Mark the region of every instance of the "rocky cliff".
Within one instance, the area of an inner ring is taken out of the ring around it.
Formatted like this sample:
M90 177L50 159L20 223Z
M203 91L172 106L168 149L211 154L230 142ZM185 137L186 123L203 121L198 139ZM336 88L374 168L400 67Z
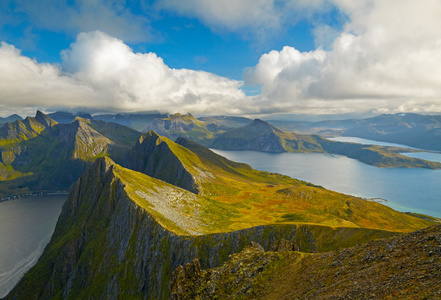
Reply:
M210 227L203 205L205 198L139 173L120 167L107 158L99 158L71 189L68 199L64 206L52 238L39 261L5 299L47 299L51 298L72 299L168 299L172 270L197 258L203 268L217 267L226 261L229 255L240 251L252 241L259 243L266 251L276 241L282 238L292 241L303 252L321 252L355 245L361 241L394 235L391 231L349 227L334 227L306 224L277 224L253 227L232 232L226 228Z
M257 246L245 248L242 252L232 255L227 262L218 268L203 270L198 260L194 260L183 267L179 266L173 273L170 298L178 300L193 299L349 299L441 299L441 226L437 226L393 238L377 240L351 248L320 254L312 254L292 251L292 249L275 249L265 252Z
M128 168L165 181L169 183L196 193L200 193L200 188L197 184L195 174L192 174L192 169L185 156L195 156L186 149L159 135L152 131L142 135L138 140L134 147L125 155L124 165Z

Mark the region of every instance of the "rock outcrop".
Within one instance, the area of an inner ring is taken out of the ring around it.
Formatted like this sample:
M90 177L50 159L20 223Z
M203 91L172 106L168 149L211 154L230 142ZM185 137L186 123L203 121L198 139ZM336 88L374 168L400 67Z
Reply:
M326 253L311 254L285 251L281 252L261 252L254 248L246 248L239 253L233 255L220 267L207 270L196 268L198 262L192 262L184 267L179 267L174 271L170 288L170 299L182 300L190 299L292 299L441 299L441 226L437 226L393 238L376 240L347 249ZM187 270L195 270L189 274Z

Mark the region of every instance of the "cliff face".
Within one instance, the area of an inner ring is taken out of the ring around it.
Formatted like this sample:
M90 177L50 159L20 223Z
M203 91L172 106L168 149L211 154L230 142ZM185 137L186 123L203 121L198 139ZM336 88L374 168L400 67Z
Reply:
M195 178L190 169L181 158L173 149L172 142L159 136L155 132L151 131L140 137L138 141L131 151L129 151L125 157L124 165L128 168L162 180L195 193L199 193L200 189L197 184ZM178 149L182 152L186 152L186 149Z
M355 245L360 241L393 235L393 232L369 229L294 224L259 226L242 230L210 234L203 234L206 230L202 222L203 216L198 217L196 195L170 185L166 183L120 167L107 158L99 158L71 189L69 197L64 206L52 238L39 261L24 277L6 299L40 299L51 298L74 299L125 299L129 298L150 299L168 299L172 270L198 257L203 268L217 267L227 260L229 255L240 251L252 241L259 242L267 251L276 240L284 238L293 242L303 252L320 252ZM175 205L166 205L175 212L164 210L161 205L165 201L174 201ZM184 218L173 219L174 215L188 216ZM142 189L138 184L142 179ZM185 231L193 233L181 235ZM179 224L178 219L185 221Z

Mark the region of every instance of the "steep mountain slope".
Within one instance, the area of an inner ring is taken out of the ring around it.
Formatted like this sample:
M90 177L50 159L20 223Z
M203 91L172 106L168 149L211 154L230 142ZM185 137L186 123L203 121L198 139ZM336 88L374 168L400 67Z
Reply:
M221 201L220 195L201 196L140 173L116 165L108 157L98 159L71 189L69 197L63 208L53 236L39 261L5 299L26 299L49 298L76 299L117 298L167 299L172 270L198 257L203 268L219 266L233 253L240 251L253 240L268 248L276 240L283 238L293 241L302 252L320 252L352 246L362 241L395 235L396 231L407 231L413 228L421 228L433 223L397 212L378 204L335 193L278 175L246 169L250 173L243 175L239 169L237 176L243 179L253 176L260 179L240 196L231 201ZM327 203L335 210L328 213L336 217L343 212L332 201L341 205L350 205L348 218L353 225L344 222L346 226L327 226L303 223L297 219L295 206L302 206L303 212L307 203L317 203L316 209L320 209L320 193L334 199ZM265 198L257 199L251 191L260 186L271 190L272 208ZM215 166L228 161L195 144L190 145L205 155L201 160L216 157ZM368 208L375 210L374 223L364 228L365 224L370 224ZM249 218L254 209L262 218ZM275 191L281 188L280 194L286 199L285 204ZM289 216L280 218L277 210ZM264 214L257 206L266 206ZM374 227L388 229L393 231L374 229ZM254 203L256 207L245 207Z
M25 193L31 190L66 190L86 170L97 157L108 155L121 162L124 154L133 145L140 134L136 131L121 125L83 119L78 117L72 122L68 124L60 124L38 111L36 117L10 123L2 127L4 137L0 146L0 151L2 155L2 163L0 167L0 193Z
M315 136L296 134L286 132L264 121L257 119L255 119L252 123L244 127L229 131L221 135L214 140L211 146L216 149L233 150L247 150L271 152L322 152L323 150L320 144L318 143L319 137Z
M218 149L229 150L248 150L270 152L327 152L347 156L378 167L401 167L441 169L441 164L424 160L407 157L398 153L399 152L413 151L402 148L363 145L359 144L330 141L317 135L309 135L286 132L264 121L256 119L252 124L222 134L213 141L211 147Z
M171 299L273 299L437 299L441 298L441 226L437 226L397 237L373 241L355 247L323 254L310 254L288 251L288 247L279 252L263 252L257 248L246 248L240 253L234 255L221 267L205 271L201 270L199 262L196 260L184 267L180 266L173 274L173 280L171 284ZM285 240L285 245L291 244Z
M133 149L126 154L124 164L128 168L165 181L169 183L188 190L195 193L199 193L201 188L197 183L198 170L194 167L192 162L196 161L197 157L192 153L186 149L174 143L165 137L161 137L153 131L150 131L140 137Z
M45 130L50 128L56 124L56 122L37 110L36 117L28 117L23 120L18 120L4 124L0 129L0 180L11 180L30 175L15 169L11 165L16 159L26 148L21 143L37 136Z
M51 119L38 110L35 117L28 117L24 120L18 120L4 124L0 129L0 145L3 146L13 144L36 136L40 133L47 128L51 127L58 123Z

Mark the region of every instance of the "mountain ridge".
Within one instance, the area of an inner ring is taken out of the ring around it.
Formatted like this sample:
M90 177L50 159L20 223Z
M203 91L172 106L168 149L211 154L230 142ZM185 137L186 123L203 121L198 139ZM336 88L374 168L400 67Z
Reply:
M190 211L176 203L170 207L190 216L197 217L195 210L201 209L191 199L199 196L140 173L123 168L115 164L106 156L98 159L72 187L67 201L64 206L52 238L39 261L23 278L5 299L28 299L60 297L64 299L93 298L128 298L137 297L149 299L167 299L172 271L180 265L190 262L194 257L198 257L205 268L218 266L226 260L230 254L240 251L247 246L250 240L261 243L266 248L274 241L284 237L294 241L302 251L313 252L327 251L331 248L338 248L357 244L362 240L395 235L396 232L363 228L339 227L305 224L280 224L252 227L241 230L199 235L199 219L189 220L181 219L186 225L177 225L162 209L160 203L167 198L171 201L183 201ZM186 227L194 234L189 235L184 231ZM155 197L167 197L161 200L157 201ZM140 179L144 184L139 185ZM164 189L171 189L164 193ZM223 218L222 214L217 217Z

